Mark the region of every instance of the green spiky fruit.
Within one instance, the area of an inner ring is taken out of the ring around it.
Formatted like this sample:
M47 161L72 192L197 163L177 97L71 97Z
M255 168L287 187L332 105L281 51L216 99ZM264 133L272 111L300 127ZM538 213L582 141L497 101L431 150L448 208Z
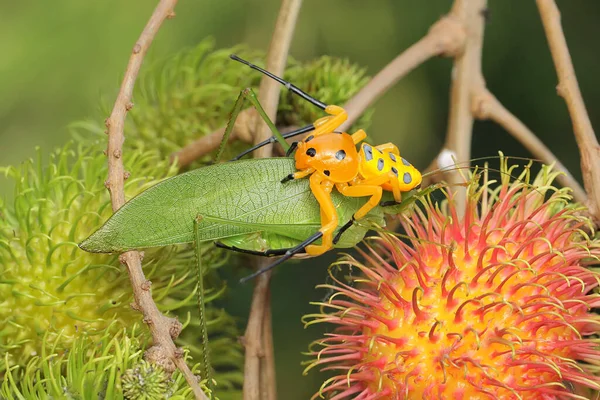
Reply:
M168 385L168 374L162 368L153 365L142 359L141 362L133 368L126 370L122 377L122 386L125 399L138 400L157 400L167 397Z
M3 217L0 221L0 262L2 266L2 284L0 288L0 319L3 323L0 348L13 363L24 364L28 358L40 352L41 339L45 334L48 341L60 348L67 348L82 329L88 332L102 332L115 320L126 326L140 319L139 314L130 308L131 294L126 273L120 267L116 256L101 256L88 254L79 250L76 243L87 235L89 227L98 226L111 212L108 196L103 184L106 170L99 144L68 146L52 154L48 167L44 167L41 161L24 163L20 168L5 168L5 173L15 181L14 201L10 206L2 205L0 211ZM173 173L166 163L158 159L156 153L138 154L128 160L128 170L143 172L144 177L127 185L127 195L132 196L157 180ZM186 272L180 262L166 274L157 275L149 271L150 279L155 278L154 291L166 296L171 289L165 290L173 272L180 276ZM151 159L156 168L141 168L140 164ZM183 290L193 290L193 284L181 285ZM152 263L167 261L159 258Z
M143 329L133 326L129 331L123 330L114 333L106 332L98 337L91 337L85 334L75 339L68 351L59 350L44 340L40 354L31 358L25 367L15 366L7 367L6 360L1 361L7 369L4 374L4 379L0 387L0 399L46 399L91 400L108 399L115 400L162 399L181 400L194 398L183 376L177 370L171 377L158 367L150 364L143 360L145 343L138 338ZM199 370L199 364L192 368L193 373Z

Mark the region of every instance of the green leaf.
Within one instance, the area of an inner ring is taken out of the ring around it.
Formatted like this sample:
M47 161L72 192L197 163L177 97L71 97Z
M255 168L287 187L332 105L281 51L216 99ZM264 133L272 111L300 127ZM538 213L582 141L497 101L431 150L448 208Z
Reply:
M269 158L244 160L205 167L170 178L150 188L127 203L110 218L101 228L79 245L82 249L91 252L119 252L135 249L193 242L194 219L200 215L199 240L208 241L243 236L248 236L240 242L247 242L251 234L271 249L289 247L290 243L298 243L317 231L320 227L320 211L318 203L310 191L308 178L281 184L281 179L295 171L294 160L289 158ZM334 190L331 197L337 209L340 225L345 224L368 198L351 198L342 196ZM354 226L343 235L338 247L351 247L361 240L369 229L362 223ZM382 208L377 206L364 220L381 226L384 222Z

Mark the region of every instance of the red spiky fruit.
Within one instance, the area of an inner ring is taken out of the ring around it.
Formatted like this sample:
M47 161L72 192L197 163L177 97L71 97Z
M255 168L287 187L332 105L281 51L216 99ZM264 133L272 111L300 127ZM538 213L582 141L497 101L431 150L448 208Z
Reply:
M465 212L462 218L451 197L440 208L427 198L422 200L423 206L401 220L410 240L403 241L389 234L372 241L361 262L349 257L337 263L358 268L362 274L353 273L349 284L331 274L336 284L321 286L334 291L328 302L320 303L322 313L309 316L307 324L326 322L338 325L336 330L315 343L311 354L316 357L309 365L340 373L326 381L315 396L336 399L538 399L587 398L584 393L600 390L600 352L593 336L600 328L600 317L591 311L600 305L600 298L595 292L600 275L587 267L600 256L599 243L586 234L592 225L580 206L571 203L568 191L550 186L555 174L545 167L531 186L527 171L513 184L504 178L499 188L493 190L487 180L479 187L474 180L469 184ZM502 170L509 175L505 164Z

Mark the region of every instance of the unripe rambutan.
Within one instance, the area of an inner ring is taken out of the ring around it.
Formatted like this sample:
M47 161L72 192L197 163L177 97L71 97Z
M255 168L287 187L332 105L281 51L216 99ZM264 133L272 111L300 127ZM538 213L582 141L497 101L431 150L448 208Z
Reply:
M400 218L409 240L403 241L388 233L374 239L362 254L363 262L348 257L336 264L359 268L361 274L354 273L349 284L331 274L335 283L321 286L335 292L328 301L320 303L322 313L308 316L308 324L327 322L337 325L336 330L315 343L310 354L316 357L307 369L317 366L340 373L326 381L317 395L335 399L528 399L587 398L585 393L600 390L600 354L594 334L600 329L600 317L590 311L600 305L600 297L595 292L600 275L587 267L600 256L599 242L586 234L591 224L580 206L570 203L569 189L558 189L550 185L557 174L545 166L531 185L528 169L512 184L507 177L511 171L503 163L501 185L493 190L486 174L482 185L473 179L469 185L465 213L461 218L451 196L439 207L428 197L421 199L422 207Z
M106 176L105 157L101 152L102 144L89 142L84 145L71 143L53 153L47 167L40 161L23 163L20 168L1 168L15 183L15 198L12 204L0 204L0 323L0 355L8 360L7 365L0 365L0 371L11 365L25 365L31 357L40 353L46 340L58 349L67 349L75 338L83 334L102 333L110 327L130 326L141 321L141 313L131 308L132 295L125 270L119 266L118 255L101 255L86 253L77 248L77 243L110 214L110 201L102 180ZM190 266L190 250L185 250L187 259L174 248L148 251L146 274L153 282L153 294L164 299L165 308L193 307L194 280L188 278ZM153 153L135 152L126 169L160 178L173 174L175 170ZM126 192L129 197L159 180L150 178L133 178L126 185ZM146 167L145 162L153 161L154 168Z

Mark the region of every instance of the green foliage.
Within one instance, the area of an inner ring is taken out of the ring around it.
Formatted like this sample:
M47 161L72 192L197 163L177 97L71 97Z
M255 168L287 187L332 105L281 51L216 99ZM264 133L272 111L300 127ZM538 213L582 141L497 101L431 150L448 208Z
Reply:
M0 353L3 373L2 395L8 398L91 398L105 392L107 398L121 398L121 375L129 368L147 368L122 354L128 340L135 341L138 357L148 338L147 330L134 328L141 318L140 313L131 309L132 296L127 274L115 255L85 253L77 248L77 244L100 226L111 214L109 195L104 185L107 175L106 158L103 154L106 140L102 119L71 124L74 141L55 151L48 161L28 161L17 167L9 167L1 169L14 183L14 200L8 204L0 203ZM168 160L171 152L226 123L230 110L241 88L257 84L260 78L229 60L228 55L233 51L260 64L261 56L242 48L214 51L211 42L203 42L197 47L157 64L142 74L134 96L135 106L127 118L123 151L125 167L131 177L126 181L125 190L128 199L177 172ZM146 277L152 281L153 296L162 312L178 315L187 327L178 340L195 359L201 355L196 332L195 284L193 250L188 246L168 246L146 252L143 266ZM240 370L243 363L241 349L237 341L239 333L232 317L211 303L226 291L215 272L228 258L209 243L203 245L205 269L206 310L212 365L220 399L238 398L243 377ZM348 79L357 73L353 66L346 71L339 71L338 79ZM172 393L186 393L184 383ZM306 82L295 82L301 87L313 77L305 75ZM96 373L85 373L91 367Z

